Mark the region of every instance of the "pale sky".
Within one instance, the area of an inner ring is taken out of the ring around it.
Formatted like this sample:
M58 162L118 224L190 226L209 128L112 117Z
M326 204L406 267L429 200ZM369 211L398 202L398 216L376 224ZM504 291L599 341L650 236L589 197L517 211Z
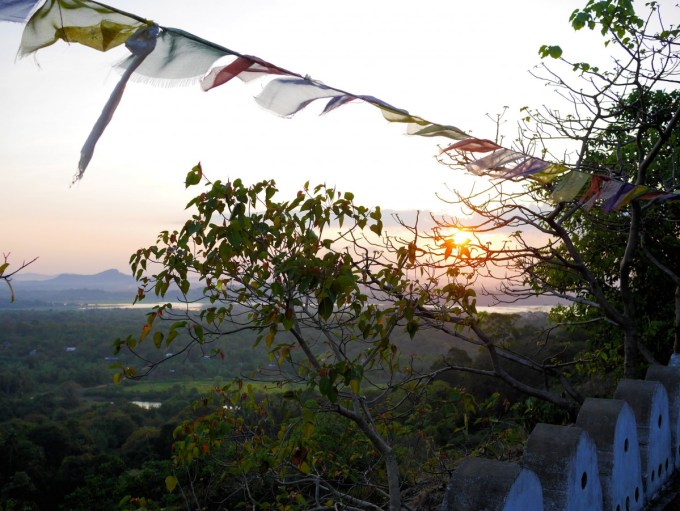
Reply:
M196 84L179 88L165 88L131 82L111 123L103 135L82 181L70 187L85 139L119 77L111 66L129 54L123 46L105 53L60 42L18 62L15 57L24 26L0 22L0 252L10 252L13 265L36 256L40 258L27 271L37 274L96 273L113 267L128 273L128 256L138 248L152 244L160 230L179 227L190 214L183 210L191 195L184 190L184 175L199 161L212 179L276 180L285 198L290 198L305 182L334 184L342 191L353 191L359 203L390 209L446 210L434 194L445 192L446 186L464 189L475 179L434 162L437 146L447 140L406 136L402 125L386 123L377 108L357 101L320 118L321 105L313 105L292 119L281 119L260 108L253 99L264 83L234 81L206 93ZM558 97L527 71L539 63L538 49L541 44L560 44L569 58L588 61L601 51L602 39L589 32L575 33L568 24L569 13L587 2L568 0L429 0L418 3L402 0L346 0L340 3L311 0L188 1L184 0L108 0L110 5L152 19L161 25L180 28L241 53L248 54L353 93L371 95L436 123L453 125L480 138L494 138L495 127L487 117L509 106L508 136L514 135L513 120L522 106L559 105Z

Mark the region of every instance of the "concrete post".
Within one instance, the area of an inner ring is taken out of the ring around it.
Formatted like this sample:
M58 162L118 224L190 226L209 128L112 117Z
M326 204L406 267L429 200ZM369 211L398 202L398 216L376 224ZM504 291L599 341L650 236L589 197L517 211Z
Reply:
M646 376L646 380L653 381L657 381L663 384L668 394L669 400L669 409L671 436L671 444L676 471L680 469L680 367L649 366Z
M539 423L532 432L528 440L524 455L524 466L532 471L538 476L543 488L544 508L551 511L599 511L603 509L603 497L598 470L597 451L594 442L584 430L575 426L559 426Z
M625 379L620 381L614 395L615 399L622 399L628 402L634 412L636 420L641 459L641 470L646 502L652 500L673 472L674 462L671 458L671 436L668 401L668 395L663 385L655 381L650 381Z
M641 462L635 416L630 406L624 400L599 399L587 398L581 407L576 424L587 432L596 444L600 481L602 486L604 509L614 511L640 511L645 505L641 474Z
M515 464L480 458L466 458L455 471L449 484L441 510L446 511L544 511L543 499L540 481L534 473Z

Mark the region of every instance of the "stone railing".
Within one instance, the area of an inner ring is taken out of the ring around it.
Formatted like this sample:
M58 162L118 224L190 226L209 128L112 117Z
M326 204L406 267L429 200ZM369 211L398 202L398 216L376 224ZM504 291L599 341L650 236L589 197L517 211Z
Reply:
M612 399L586 399L581 407L575 424L568 426L538 424L529 436L521 464L469 457L454 472L441 507L441 511L601 511L641 511L657 498L680 467L680 356L674 355L669 365L649 367L645 380L621 380Z

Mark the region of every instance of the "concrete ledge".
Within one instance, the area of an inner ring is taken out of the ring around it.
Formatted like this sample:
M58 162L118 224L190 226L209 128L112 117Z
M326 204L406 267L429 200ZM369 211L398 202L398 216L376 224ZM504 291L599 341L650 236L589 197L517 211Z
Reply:
M585 399L574 427L538 424L528 439L524 455L523 466L491 460L472 458L465 460L452 476L441 511L564 511L663 511L680 509L680 479L671 477L680 465L680 354L672 356L668 367L656 366L649 368L646 380L621 380L612 399Z

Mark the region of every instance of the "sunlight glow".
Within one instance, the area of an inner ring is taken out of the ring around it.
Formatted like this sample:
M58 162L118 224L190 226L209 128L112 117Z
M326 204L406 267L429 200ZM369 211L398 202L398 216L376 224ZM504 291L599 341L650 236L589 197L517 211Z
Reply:
M449 241L455 246L464 246L470 243L472 239L470 231L465 229L450 227L445 230L442 234L443 238Z

